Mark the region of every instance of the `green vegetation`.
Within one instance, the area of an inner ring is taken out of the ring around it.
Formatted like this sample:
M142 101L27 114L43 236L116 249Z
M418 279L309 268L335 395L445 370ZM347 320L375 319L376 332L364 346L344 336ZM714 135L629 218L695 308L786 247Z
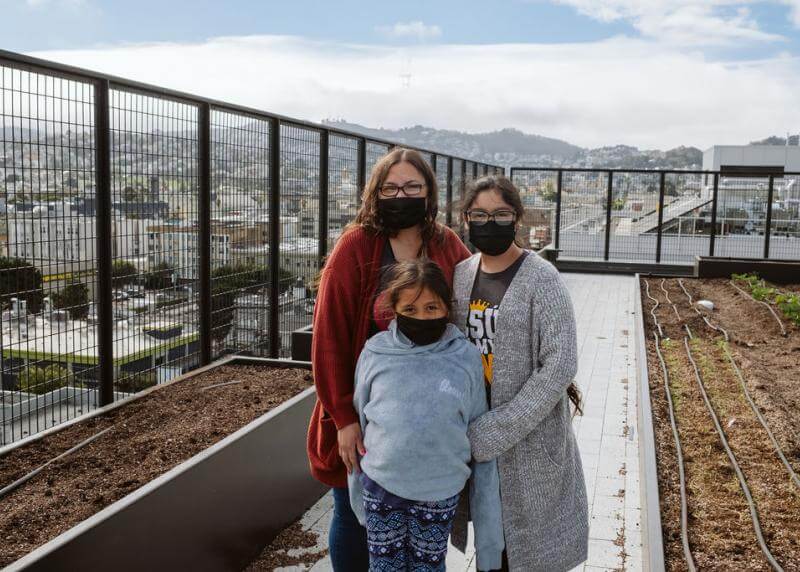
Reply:
M21 258L0 257L0 304L7 305L13 297L26 300L28 312L37 313L41 311L43 297L42 288L42 278L41 271Z
M162 262L154 266L153 270L146 274L144 280L145 287L152 290L169 288L173 286L173 276L174 268L167 262Z
M776 288L768 285L764 280L759 278L757 274L733 274L731 279L743 282L748 286L753 297L757 300L767 302L776 305L787 318L800 327L800 295L789 292L782 292Z
M18 386L20 391L40 395L60 388L68 385L72 385L73 376L67 368L56 364L52 364L45 367L31 366L26 367L18 376Z
M155 371L149 369L149 371L134 373L123 372L120 378L115 381L116 390L127 393L135 393L157 384L157 377Z
M88 315L89 303L88 289L84 283L80 282L76 282L68 285L61 290L52 294L53 306L57 309L64 309L68 310L72 319L84 319Z
M138 268L132 263L125 260L114 260L112 264L112 284L114 288L121 288L135 282L138 277Z

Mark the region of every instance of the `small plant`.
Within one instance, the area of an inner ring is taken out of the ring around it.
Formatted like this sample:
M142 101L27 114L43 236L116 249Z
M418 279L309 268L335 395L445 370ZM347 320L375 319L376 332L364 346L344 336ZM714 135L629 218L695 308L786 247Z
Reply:
M747 284L754 299L774 304L780 309L784 316L800 327L800 295L792 293L784 293L773 287L767 285L765 281L761 279L755 274L748 274L732 274L732 280L737 280Z

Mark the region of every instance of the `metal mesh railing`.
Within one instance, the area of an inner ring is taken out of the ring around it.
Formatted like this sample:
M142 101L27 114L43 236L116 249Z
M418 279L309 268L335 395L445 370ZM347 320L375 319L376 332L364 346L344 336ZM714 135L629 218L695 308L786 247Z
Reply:
M697 256L716 256L761 259L766 258L800 260L800 173L785 173L781 175L732 174L709 171L663 171L535 168L513 168L510 175L522 192L524 204L552 208L552 238L543 237L543 242L557 248L562 259L595 260L647 263L693 264Z
M126 395L165 381L228 353L243 353L274 357L289 356L291 332L311 323L314 286L322 261L356 212L361 192L373 165L391 148L391 143L180 93L4 52L0 54L0 259L2 445L16 441ZM422 150L428 162L436 162L444 221L449 156Z

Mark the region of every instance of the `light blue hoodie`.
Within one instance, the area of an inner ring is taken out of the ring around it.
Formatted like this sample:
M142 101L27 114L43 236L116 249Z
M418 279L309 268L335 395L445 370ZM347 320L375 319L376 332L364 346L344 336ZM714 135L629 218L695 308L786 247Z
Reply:
M361 468L370 478L392 494L414 501L437 501L449 498L461 492L470 479L470 510L475 530L478 569L499 569L504 546L497 462L472 463L467 430L469 423L488 410L482 362L479 352L454 325L449 324L441 339L432 344L417 347L397 329L396 321L392 321L388 330L377 334L368 340L359 358L356 369L354 405L359 415L367 453L360 461ZM364 525L363 486L355 473L347 477L352 507L360 522Z

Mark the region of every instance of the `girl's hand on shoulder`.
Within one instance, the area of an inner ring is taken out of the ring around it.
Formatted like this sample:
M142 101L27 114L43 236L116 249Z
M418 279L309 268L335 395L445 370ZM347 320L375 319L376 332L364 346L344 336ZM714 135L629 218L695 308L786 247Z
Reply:
M360 424L356 422L349 425L339 430L337 434L337 438L339 447L339 453L347 469L348 473L359 472L360 470L358 459L359 454L362 456L366 454L366 450L363 443Z

